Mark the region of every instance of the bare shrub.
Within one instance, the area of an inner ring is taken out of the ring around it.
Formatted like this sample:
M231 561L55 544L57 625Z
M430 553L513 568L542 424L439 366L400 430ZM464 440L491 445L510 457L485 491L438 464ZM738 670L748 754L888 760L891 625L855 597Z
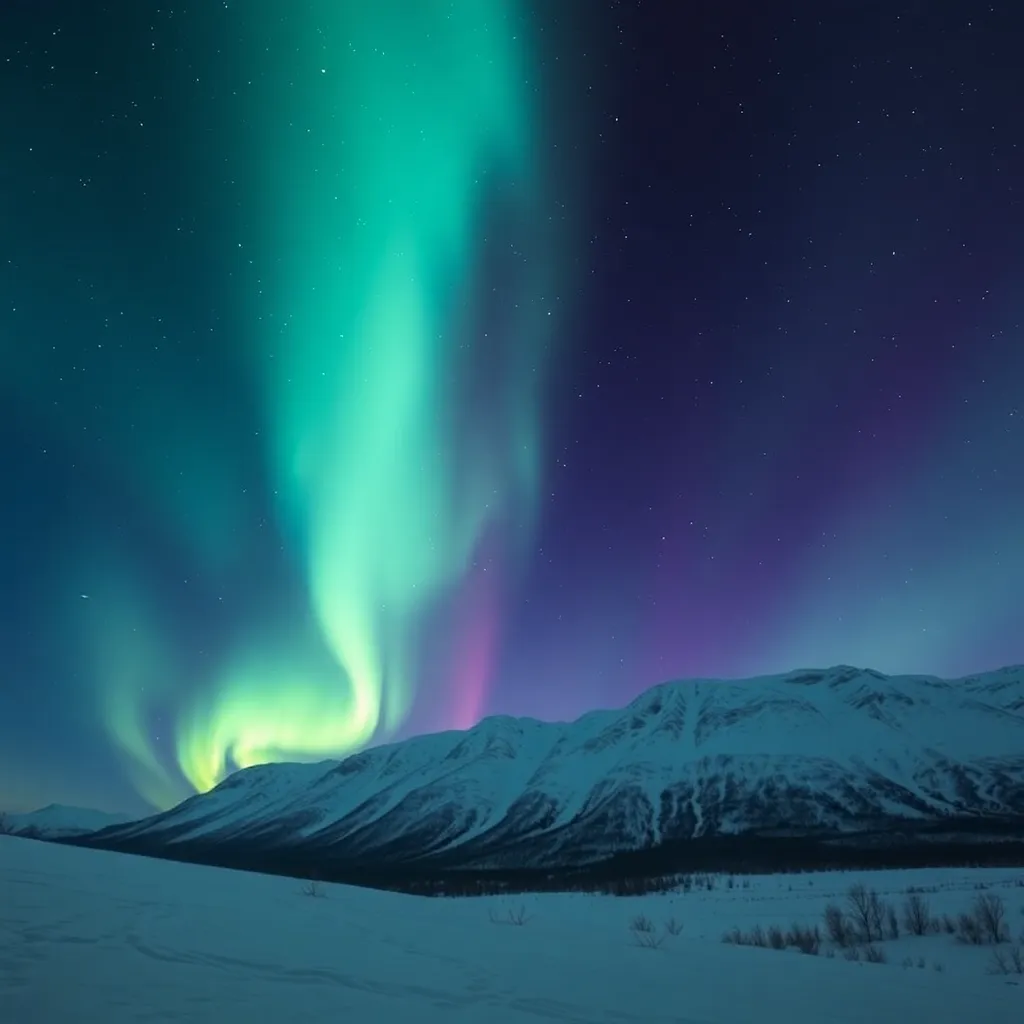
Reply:
M854 930L859 938L867 945L880 940L884 937L884 928L890 908L875 890L869 890L861 883L851 886L847 894L847 906Z
M489 918L492 924L506 924L514 926L522 926L530 919L525 907L521 905L519 908L509 908L504 915L499 916L493 909L489 910Z
M651 934L657 931L652 920L643 914L639 914L630 922L630 930L637 933Z
M860 961L861 957L860 950L857 946L850 946L844 950L844 957L847 961L856 962Z
M903 921L904 927L909 934L917 936L924 936L930 932L932 925L932 917L926 900L917 893L912 893L905 901L903 905Z
M982 945L984 941L982 930L980 924L974 914L968 913L962 913L958 916L956 933L959 941L969 945Z
M821 944L821 934L818 926L810 927L796 923L791 926L785 937L786 946L798 949L802 953L810 955L818 955Z
M796 923L788 931L784 931L777 925L770 926L767 930L758 924L749 932L744 932L737 927L723 933L722 941L728 944L767 948L779 951L794 948L805 954L816 955L821 951L821 933L817 926L807 926Z
M854 938L852 926L841 907L834 903L826 906L824 913L824 920L826 932L830 940L837 946L841 948L846 948L852 944Z
M655 930L648 930L644 928L636 928L631 926L630 930L637 945L643 948L652 949L657 949L661 947L666 936L658 934Z
M900 931L898 918L895 908L891 905L887 905L886 914L886 929L887 937L892 940L897 940L900 936Z
M525 906L509 910L506 918L509 923L518 926L524 925L528 919Z
M971 945L998 944L1009 941L1009 930L1006 923L1006 909L1003 900L997 895L986 892L976 897L969 912L960 913L956 922L956 934L959 941Z
M1013 944L1006 947L993 949L988 968L988 973L1000 975L1024 975L1024 947L1020 944Z
M888 962L888 957L883 948L870 944L866 944L863 950L863 957L864 961L870 963L883 964Z
M682 930L682 923L673 917L667 920L664 924L664 931L670 935L675 936L680 934Z
M310 879L304 886L301 891L303 895L315 898L325 898L326 894L318 880L314 879Z
M957 930L957 921L948 913L943 915L941 922L942 930L947 934L956 934Z
M944 965L939 962L933 962L933 969L938 973L944 973Z
M992 944L997 944L1009 941L1009 933L1006 921L1006 909L1004 901L998 895L987 893L976 898L973 907L973 915L977 921L985 942Z

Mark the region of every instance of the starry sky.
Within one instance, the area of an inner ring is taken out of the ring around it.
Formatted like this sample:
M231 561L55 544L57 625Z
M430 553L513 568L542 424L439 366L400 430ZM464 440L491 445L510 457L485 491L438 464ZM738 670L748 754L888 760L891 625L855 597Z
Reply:
M0 802L13 811L53 801L132 811L166 807L249 763L340 756L375 742L472 724L491 712L562 718L617 704L667 678L744 676L839 663L952 676L1024 661L1024 250L1024 151L1020 131L1020 5L939 1L859 4L560 0L139 0L6 0L0 27Z

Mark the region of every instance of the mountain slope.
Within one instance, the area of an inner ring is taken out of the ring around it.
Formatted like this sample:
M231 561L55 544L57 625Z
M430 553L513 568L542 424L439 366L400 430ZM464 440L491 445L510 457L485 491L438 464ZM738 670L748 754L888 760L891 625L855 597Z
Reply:
M569 724L493 716L465 732L442 732L364 751L338 763L266 765L237 772L208 794L192 798L169 812L100 833L106 842L245 844L262 849L329 851L333 859L369 864L434 861L457 866L540 866L587 862L673 840L759 831L790 834L847 833L964 818L1024 820L1024 667L951 681L927 677L894 677L844 666L741 681L682 681L656 686L619 711L594 711Z

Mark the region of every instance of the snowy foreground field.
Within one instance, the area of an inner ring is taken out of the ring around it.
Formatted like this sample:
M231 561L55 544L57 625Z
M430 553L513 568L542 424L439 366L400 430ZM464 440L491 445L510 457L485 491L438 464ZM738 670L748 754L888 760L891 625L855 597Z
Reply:
M911 887L919 888L931 914L957 916L984 894L1000 896L1013 939L1024 930L1024 871L959 869L852 874L811 874L714 880L713 889L638 898L550 895L494 899L431 899L327 885L314 897L296 880L162 862L0 836L0 1020L7 1024L162 1022L273 1024L390 1024L566 1022L577 1024L907 1024L908 1020L942 1024L1024 1022L1024 974L992 974L993 946L972 946L945 932L878 941L887 963L849 960L824 937L823 911L831 901L845 906L849 886L861 881L900 911ZM822 924L823 940L818 956L723 943L724 932Z

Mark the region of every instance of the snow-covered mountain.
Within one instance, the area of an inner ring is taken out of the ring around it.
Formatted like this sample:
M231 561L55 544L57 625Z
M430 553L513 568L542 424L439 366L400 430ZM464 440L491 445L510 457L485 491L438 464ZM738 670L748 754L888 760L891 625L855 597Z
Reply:
M26 835L42 838L64 838L84 835L102 829L132 821L136 816L106 812L93 809L52 804L31 812L7 814L3 819L5 829L14 835Z
M755 832L794 835L842 834L967 819L1024 823L1024 666L956 680L919 676L894 676L843 666L740 681L674 681L651 688L622 710L592 712L569 724L503 717L487 718L468 731L428 735L364 751L339 762L264 765L237 772L209 793L191 798L168 812L101 833L104 843L246 846L253 849L317 852L351 864L426 862L465 867L580 864L674 840Z

